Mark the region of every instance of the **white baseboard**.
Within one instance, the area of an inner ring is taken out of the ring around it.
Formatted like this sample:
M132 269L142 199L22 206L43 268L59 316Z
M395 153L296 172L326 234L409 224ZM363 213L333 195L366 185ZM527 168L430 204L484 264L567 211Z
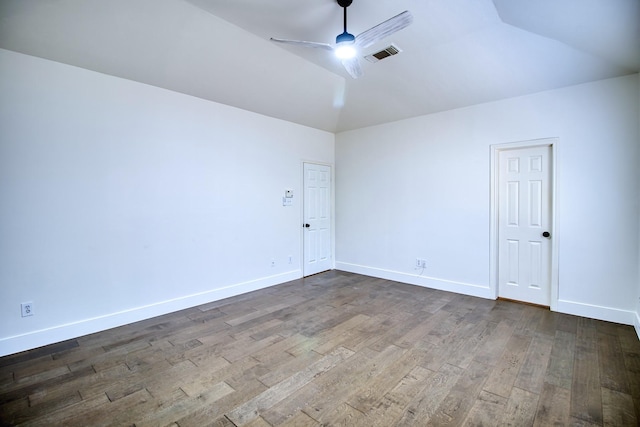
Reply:
M488 286L483 286L418 275L354 264L341 262L336 262L335 269L369 276L430 288L457 293L489 299L495 299L495 298Z
M422 276L354 264L341 262L336 262L336 269L349 272L415 285L489 299L496 299L488 287ZM640 314L636 312L563 300L559 300L556 307L555 311L568 314L628 325L634 325L640 339Z
M33 331L23 334L0 339L0 357L31 349L75 338L89 334L185 309L279 284L298 279L302 277L301 269L228 286L135 308L66 324L53 326L49 328Z
M614 308L576 302L563 300L558 300L556 308L556 311L567 314L575 315L589 318L611 322L628 325L634 325L634 317L637 319L636 313L632 311L622 310ZM636 331L638 331L638 326L636 326ZM636 319L636 325L638 322Z

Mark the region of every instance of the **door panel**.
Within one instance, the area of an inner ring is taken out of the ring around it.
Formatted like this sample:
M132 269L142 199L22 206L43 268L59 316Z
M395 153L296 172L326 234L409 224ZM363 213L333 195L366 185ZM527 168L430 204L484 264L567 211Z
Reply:
M499 296L546 306L550 305L550 282L551 244L549 238L543 237L542 232L550 231L551 210L551 146L539 146L535 147L500 151L499 155L498 168L499 184L498 201L498 276Z
M304 232L304 258L303 275L307 276L331 269L332 264L331 251L331 170L330 166L308 163L304 163Z

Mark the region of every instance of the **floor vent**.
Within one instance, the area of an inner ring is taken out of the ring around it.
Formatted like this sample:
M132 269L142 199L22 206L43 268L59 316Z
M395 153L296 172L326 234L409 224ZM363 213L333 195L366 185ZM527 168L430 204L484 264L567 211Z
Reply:
M396 46L392 44L384 49L369 55L365 56L368 61L374 63L386 58L396 55L403 51Z

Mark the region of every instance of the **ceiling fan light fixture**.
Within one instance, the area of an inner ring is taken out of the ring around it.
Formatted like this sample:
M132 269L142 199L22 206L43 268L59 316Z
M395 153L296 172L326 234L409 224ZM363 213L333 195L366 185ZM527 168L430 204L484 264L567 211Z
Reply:
M335 54L339 59L350 59L355 57L357 52L355 46L355 36L354 36L346 31L336 37L336 41Z
M332 51L337 58L341 60L342 64L347 72L352 78L356 79L362 76L363 74L358 57L358 49L365 49L382 39L404 28L413 22L413 17L409 11L405 11L361 33L357 37L357 44L355 36L347 32L347 8L351 5L353 0L336 0L339 6L343 8L344 23L343 32L337 36L335 45L330 44L298 40L292 40L271 38L272 41L279 43L308 47ZM377 60L381 59L375 54L370 56Z

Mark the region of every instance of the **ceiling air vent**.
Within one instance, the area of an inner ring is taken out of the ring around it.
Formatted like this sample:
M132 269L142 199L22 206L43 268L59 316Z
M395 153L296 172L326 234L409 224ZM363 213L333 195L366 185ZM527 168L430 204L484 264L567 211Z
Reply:
M368 61L374 63L384 59L402 52L402 50L393 44L384 49L369 55L365 56Z

